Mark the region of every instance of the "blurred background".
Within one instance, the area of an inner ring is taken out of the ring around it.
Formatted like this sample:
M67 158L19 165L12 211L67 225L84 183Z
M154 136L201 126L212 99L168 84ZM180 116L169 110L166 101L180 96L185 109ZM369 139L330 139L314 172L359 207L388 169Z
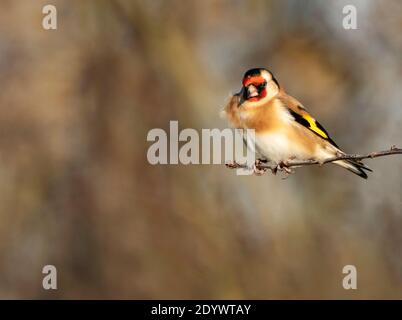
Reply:
M169 129L169 121L178 119L180 128L226 128L228 123L218 115L231 95L239 90L243 73L251 67L265 67L271 70L290 94L298 98L319 120L346 152L363 153L387 149L394 144L402 147L402 60L402 3L398 1L295 1L228 1L166 1L92 0L84 1L0 0L0 298L246 299L319 299L402 298L402 157L392 156L366 161L374 171L367 181L334 166L302 168L285 181L279 176L240 176L221 165L150 165L147 161L147 132L153 128ZM47 31L42 28L42 6L50 3L56 5L58 12L58 29ZM56 265L58 273L58 291L42 289L42 267L49 264ZM344 290L342 268L349 264L357 266L358 290ZM344 30L342 9L348 3L357 7L357 30Z

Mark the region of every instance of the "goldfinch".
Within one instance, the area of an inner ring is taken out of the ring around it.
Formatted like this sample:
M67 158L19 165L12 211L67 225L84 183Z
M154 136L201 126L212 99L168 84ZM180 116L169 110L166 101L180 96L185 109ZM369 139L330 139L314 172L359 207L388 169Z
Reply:
M329 158L345 154L330 137L327 131L309 114L301 103L286 93L270 71L263 68L255 68L247 71L244 75L242 82L242 88L240 92L232 96L229 102L223 110L232 127L255 130L255 149L249 146L257 154L259 161L270 161L280 168L286 167L286 162L290 160L314 160L322 162ZM367 173L363 170L372 171L360 161L350 160L340 160L333 163L346 169L367 180Z

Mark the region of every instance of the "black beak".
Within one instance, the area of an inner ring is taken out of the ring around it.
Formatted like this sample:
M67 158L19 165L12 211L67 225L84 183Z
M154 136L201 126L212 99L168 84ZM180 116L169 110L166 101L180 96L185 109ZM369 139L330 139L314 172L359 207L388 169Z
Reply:
M238 94L240 98L240 102L239 106L245 101L252 97L258 96L259 93L257 89L254 85L250 85L247 87L242 87L242 88Z

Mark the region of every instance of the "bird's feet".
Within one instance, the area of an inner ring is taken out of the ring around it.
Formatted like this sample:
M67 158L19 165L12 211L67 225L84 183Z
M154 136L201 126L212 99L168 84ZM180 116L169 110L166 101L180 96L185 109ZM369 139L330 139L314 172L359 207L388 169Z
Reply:
M293 170L289 167L287 162L285 161L280 161L276 168L277 172L278 170L283 172L285 173L285 177L282 179L287 179L290 175L294 173L294 170Z
M277 164L277 165L272 167L268 165L268 161L264 159L257 159L251 169L250 167L249 167L253 172L255 175L260 176L264 174L269 170L275 175L276 175L278 171L283 172L286 174L286 178L291 174L295 172L288 166L288 165L287 161L282 161ZM246 168L246 165L241 165L234 161L234 162L230 163L226 163L225 166L230 169Z
M254 167L253 165L254 174L259 176L264 174L269 168L267 167L262 166L267 163L267 160L261 159L257 159L255 162Z
M295 172L287 165L289 164L285 161L280 161L276 166L272 167L271 167L267 165L268 161L264 159L257 159L253 167L254 173L256 175L262 175L269 169L275 175L276 175L278 171L286 173L286 177Z

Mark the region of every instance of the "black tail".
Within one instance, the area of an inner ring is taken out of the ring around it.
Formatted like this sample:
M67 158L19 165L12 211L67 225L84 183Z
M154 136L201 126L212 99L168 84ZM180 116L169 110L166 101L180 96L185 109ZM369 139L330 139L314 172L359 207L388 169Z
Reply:
M364 170L366 170L372 172L372 170L363 163L361 161L353 160L340 160L338 161L334 161L333 163L342 167L365 179L369 178Z

